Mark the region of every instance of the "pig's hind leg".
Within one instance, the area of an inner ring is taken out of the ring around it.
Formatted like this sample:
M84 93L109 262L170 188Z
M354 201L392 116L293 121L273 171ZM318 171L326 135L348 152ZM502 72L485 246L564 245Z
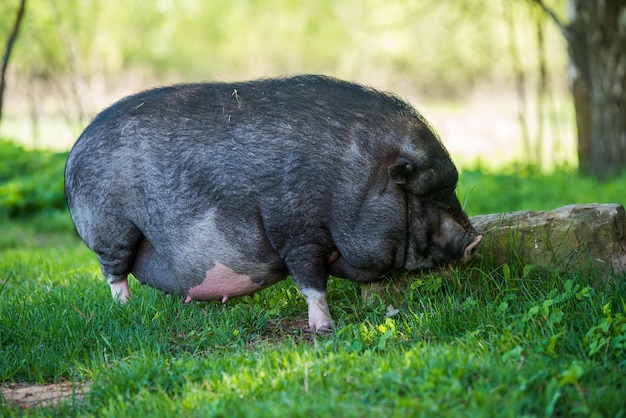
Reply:
M112 273L108 266L110 263L108 257L99 253L96 253L100 262L101 270L109 284L112 296L114 299L118 299L120 302L125 303L129 300L130 294L127 277L129 273L124 273L120 272L119 274Z
M127 302L130 297L127 277L131 270L137 250L138 245L142 237L141 233L132 223L125 228L121 228L119 224L112 223L110 218L108 223L106 222L101 225L86 225L92 228L87 231L79 229L79 232L84 239L88 247L92 249L96 254L100 263L101 270L108 282L110 286L112 296L123 303Z
M109 283L112 296L114 299L118 299L121 303L126 303L130 297L130 293L128 285L128 275L135 251L130 249L118 250L116 256L113 257L106 253L95 251L100 262L101 270L103 274Z

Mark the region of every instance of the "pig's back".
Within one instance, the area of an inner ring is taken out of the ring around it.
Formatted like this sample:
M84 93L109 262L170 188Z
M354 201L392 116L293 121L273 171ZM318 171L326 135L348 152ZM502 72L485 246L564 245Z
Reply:
M258 193L270 194L278 185L293 193L300 183L304 190L331 187L336 173L332 168L340 166L356 131L373 133L357 138L359 148L370 149L377 146L375 131L383 128L394 114L410 115L414 110L400 100L357 85L319 76L298 77L237 83L217 83L182 85L155 89L125 98L99 114L78 140L68 159L67 178L70 189L75 181L80 181L88 188L109 188L111 193L145 197L167 190L170 196L213 199L229 192L232 198Z

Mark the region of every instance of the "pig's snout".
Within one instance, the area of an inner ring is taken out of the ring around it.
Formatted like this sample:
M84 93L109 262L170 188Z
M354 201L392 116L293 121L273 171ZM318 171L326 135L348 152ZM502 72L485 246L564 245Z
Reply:
M432 234L429 248L434 264L441 265L465 263L471 260L475 256L483 241L483 235L479 235L473 228L464 222L460 222L451 217L444 217L438 228Z
M483 235L478 235L465 249L463 255L462 262L465 263L469 262L476 254L480 247L481 247L483 240Z

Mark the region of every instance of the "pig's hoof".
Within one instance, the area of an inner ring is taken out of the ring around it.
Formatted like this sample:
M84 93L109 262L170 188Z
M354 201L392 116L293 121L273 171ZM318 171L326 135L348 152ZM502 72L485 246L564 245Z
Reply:
M313 333L319 335L323 335L327 336L332 335L334 328L334 322L328 316L324 316L321 321L311 321L309 324L309 330Z
M325 335L327 336L332 334L334 329L334 323L331 318L327 315L321 317L313 318L309 322L309 328L310 332L319 335Z
M333 327L331 326L321 326L321 327L313 329L312 330L316 335L327 336L329 336L333 334Z
M128 302L130 298L130 294L127 280L125 277L120 280L115 281L110 284L111 293L114 300L122 304L124 304Z

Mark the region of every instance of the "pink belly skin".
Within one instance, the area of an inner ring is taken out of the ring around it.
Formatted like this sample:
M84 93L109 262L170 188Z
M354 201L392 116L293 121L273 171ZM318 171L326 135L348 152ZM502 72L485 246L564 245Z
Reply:
M252 281L249 276L237 273L228 267L218 262L215 265L211 270L208 270L202 283L190 289L187 296L185 303L189 303L193 300L220 300L224 303L230 298L239 296L250 295L266 287Z

